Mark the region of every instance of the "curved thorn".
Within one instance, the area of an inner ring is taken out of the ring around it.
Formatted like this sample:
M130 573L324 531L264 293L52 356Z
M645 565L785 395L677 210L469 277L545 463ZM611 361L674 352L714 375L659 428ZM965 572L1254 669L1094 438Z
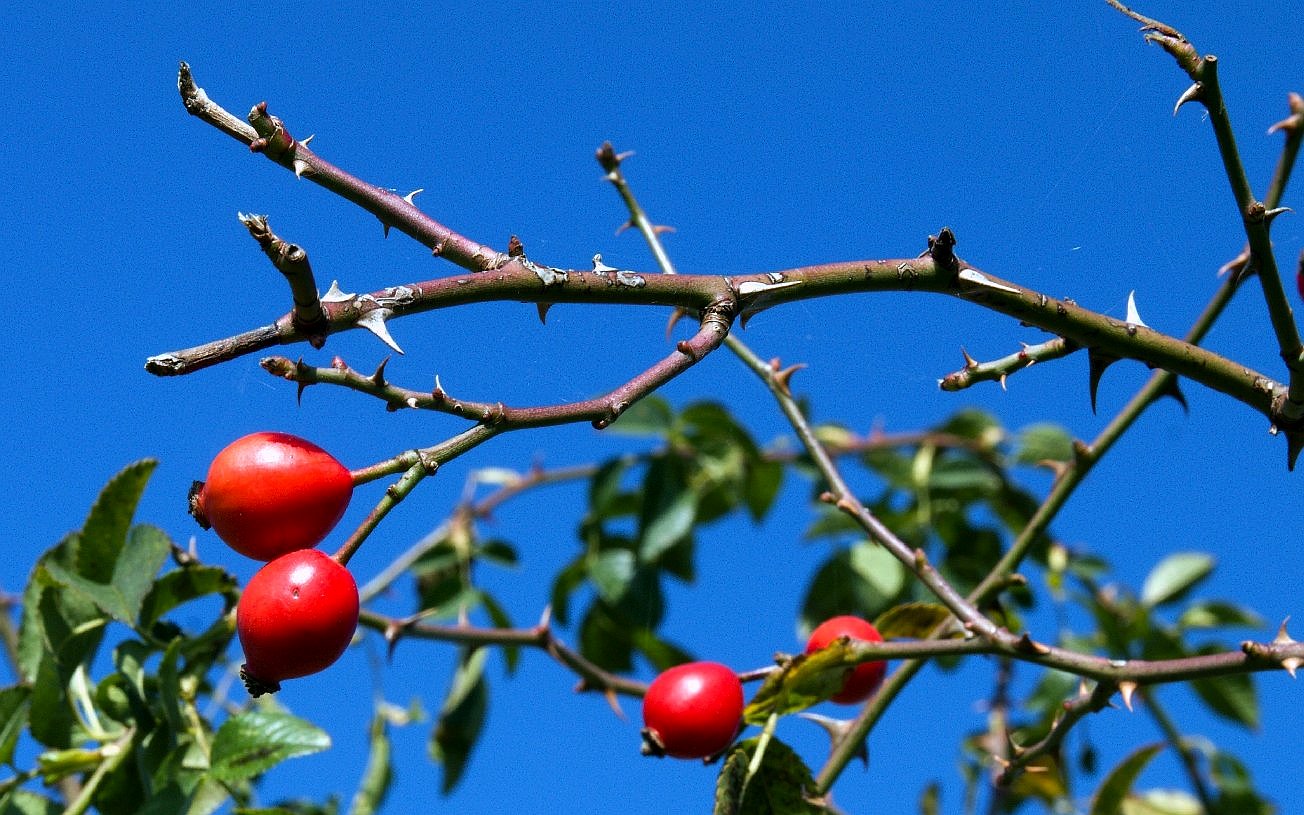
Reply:
M1197 80L1180 96L1173 110L1173 115L1176 116L1181 107L1187 103L1198 99L1202 96L1203 84Z
M385 322L394 313L388 308L377 308L369 311L358 319L356 324L360 327L365 328L397 353L404 354L402 350L390 335Z

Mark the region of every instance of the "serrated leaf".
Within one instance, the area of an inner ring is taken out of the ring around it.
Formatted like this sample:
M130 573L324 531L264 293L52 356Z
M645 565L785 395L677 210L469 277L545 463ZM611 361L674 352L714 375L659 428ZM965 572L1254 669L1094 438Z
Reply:
M463 651L431 738L430 747L432 758L444 767L440 793L446 795L454 789L462 775L469 757L482 729L487 712L488 690L483 674L483 667L487 649L472 649Z
M251 711L236 715L223 723L213 738L211 746L212 764L210 772L214 778L225 783L232 783L251 779L287 759L322 751L330 747L331 739L325 731L304 720L289 714Z
M938 603L912 602L893 606L875 619L874 625L884 639L927 639L937 626L954 617L950 611ZM950 635L956 637L963 636L963 632L958 630Z
M759 769L748 782L748 768L760 742L760 738L752 738L742 742L731 749L724 761L717 782L713 815L819 815L827 810L806 800L805 793L815 785L811 772L793 750L777 739L769 739Z
M1154 743L1140 748L1131 753L1108 774L1095 793L1089 815L1119 815L1122 805L1136 779L1145 767L1164 746L1163 743Z
M674 414L668 402L660 396L650 395L636 402L621 414L609 427L609 431L631 436L651 436L666 438L669 434L674 423Z
M784 715L806 709L827 699L841 690L849 671L855 665L853 652L856 646L845 637L840 637L822 649L813 653L796 655L768 675L744 710L744 721L750 724L763 724L773 714Z
M57 582L87 598L105 613L122 623L134 626L146 594L151 591L155 577L171 550L171 541L162 531L150 526L135 526L127 535L127 545L121 552L114 570L104 576L107 582L88 578L64 568L54 560L46 564L47 569Z
M1061 426L1049 423L1043 423L1029 426L1020 431L1014 459L1020 464L1037 464L1043 461L1071 462L1074 456L1072 436Z
M76 571L82 578L106 583L114 573L119 554L123 551L129 526L140 498L157 462L147 459L129 465L111 478L94 503L83 527L76 552Z
M166 614L178 606L199 598L214 594L223 595L227 610L234 606L238 594L236 579L222 568L212 566L190 565L165 573L153 582L141 603L139 619L142 630L148 630Z
M1154 607L1180 599L1213 571L1215 561L1209 554L1198 552L1174 553L1165 558L1152 569L1145 579L1141 594L1141 601L1145 606Z

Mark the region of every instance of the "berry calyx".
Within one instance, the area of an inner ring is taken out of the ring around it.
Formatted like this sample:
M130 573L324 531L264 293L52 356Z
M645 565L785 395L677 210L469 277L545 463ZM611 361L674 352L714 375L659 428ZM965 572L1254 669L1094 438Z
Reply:
M213 528L221 539L238 552L253 559L268 561L292 551L316 546L337 524L351 500L353 483L350 471L322 448L297 436L276 432L259 432L240 438L221 451L211 463L206 482L195 482L190 495L191 513L203 528Z
M271 561L256 573L244 590L237 607L237 631L246 659L240 673L253 697L279 690L281 681L319 672L334 663L347 647L356 628L359 614L359 596L355 581L347 569L329 556L316 549L300 549Z
M882 642L883 638L875 627L867 621L855 616L845 615L828 619L813 630L804 652L810 654L823 648L841 637L868 642ZM865 700L877 690L884 678L887 666L883 660L858 664L849 670L841 690L829 698L834 702L844 704L854 704Z
M742 686L736 674L726 666L712 662L695 662L675 666L663 672L650 684L643 702L644 736L643 753L649 755L682 758L707 758L723 751L739 732L744 705Z

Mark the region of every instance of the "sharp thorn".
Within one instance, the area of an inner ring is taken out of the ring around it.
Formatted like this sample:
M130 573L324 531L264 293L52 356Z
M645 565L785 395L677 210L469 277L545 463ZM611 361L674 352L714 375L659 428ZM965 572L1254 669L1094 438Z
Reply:
M404 201L411 206L415 206L414 201L414 197L418 194L424 191L424 188L419 188L413 190L402 198Z
M608 266L602 262L602 254L595 254L592 260L593 272L605 272L618 271L615 267Z
M665 334L668 341L674 328L680 320L685 316L685 312L681 309L675 309L672 313L667 323Z
M391 227L389 223L382 221L383 235L384 238L388 238L390 231Z
M1117 357L1112 356L1093 348L1088 350L1089 366L1089 377L1090 399L1093 415L1096 411L1098 386L1103 373L1109 366L1118 361Z
M617 228L615 235L618 236L629 229L633 228L634 226L632 219L626 221Z
M668 225L654 225L653 230L654 234L674 233L676 231L675 227Z
M1296 641L1287 633L1287 625L1290 618L1288 615L1282 622L1276 635L1273 641L1274 644L1285 645L1294 644Z
M1008 392L1007 385L1007 374L1002 373L999 378L999 383L1003 391Z
M1117 684L1125 705L1130 713L1134 711L1132 701L1133 695L1138 686L1136 682L1132 681L1122 681Z
M1265 222L1269 224L1279 215L1286 212L1294 212L1290 207L1278 207L1264 212Z
M295 158L292 163L294 173L297 178L301 179L305 172L309 171L311 168L306 160Z
M343 302L354 298L356 294L350 293L344 293L340 287L337 280L333 280L326 294L320 298L321 302L326 303Z
M1203 90L1203 84L1197 81L1192 84L1179 98L1173 110L1173 115L1176 116L1181 107L1187 103L1200 98Z
M1148 327L1141 318L1137 309L1135 301L1135 290L1129 292L1127 304L1127 313L1126 322L1129 324L1142 327Z
M544 302L540 302L536 304L538 316L541 322L546 325L546 317L550 309L553 305L552 303Z
M1180 404L1184 412L1188 414L1190 411L1188 402L1181 389L1179 379L1174 375L1165 386L1160 396L1166 396L1172 398Z
M968 353L966 349L962 346L961 350L966 369L972 369L978 367L979 363L970 355Z
M388 308L377 308L369 311L357 320L357 325L368 330L393 350L400 354L404 353L390 334L386 325L386 320L394 313Z
M1299 657L1290 657L1282 660L1281 663L1283 667L1290 675L1292 679L1296 678L1296 671L1299 666L1304 663Z
M384 376L384 372L390 357L386 356L379 364L376 370L371 377L371 380L376 387L383 387L387 384Z

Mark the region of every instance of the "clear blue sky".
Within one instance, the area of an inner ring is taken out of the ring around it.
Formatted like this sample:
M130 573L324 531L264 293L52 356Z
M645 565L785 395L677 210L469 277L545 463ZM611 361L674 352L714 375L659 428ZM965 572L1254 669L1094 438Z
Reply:
M314 4L12 4L0 13L6 54L0 85L0 174L5 179L0 262L9 283L0 366L8 374L0 516L9 519L0 588L19 591L35 555L80 522L98 487L125 463L148 455L162 460L139 514L183 542L195 533L201 554L247 577L252 570L185 515L185 490L226 442L255 429L284 429L322 442L353 468L449 436L462 426L450 417L387 412L362 396L316 388L296 408L293 387L268 377L251 357L182 379L158 380L142 370L145 357L268 323L289 307L283 285L236 220L237 211L267 213L278 233L307 247L320 279L356 292L452 271L401 234L384 241L375 219L271 164L184 113L174 87L182 58L214 99L240 114L261 99L327 159L400 193L424 187L416 202L453 229L500 247L516 233L537 261L583 267L597 251L613 266L653 269L636 235L613 236L625 213L591 157L603 139L638 153L625 168L652 217L677 227L666 243L681 272L760 271L831 260L915 255L942 225L954 227L964 259L995 274L1122 318L1131 289L1149 326L1181 335L1244 240L1203 110L1170 111L1187 82L1170 58L1103 2L1065 4L989 3L739 4L450 4L423 12L328 2ZM1154 408L1094 473L1054 529L1061 540L1105 554L1133 587L1165 553L1203 548L1220 561L1201 593L1250 603L1270 622L1301 614L1296 523L1301 484L1263 418L1224 397L1188 385L1189 417L1170 403ZM1090 439L1147 375L1141 364L1119 364L1104 377L1098 417L1087 408L1086 359L1077 356L965 394L940 393L934 381L960 364L959 346L989 359L1046 336L950 299L892 294L803 303L758 316L743 336L761 355L810 364L795 380L821 419L907 431L977 403L1014 428L1051 419ZM687 813L708 807L715 769L638 757L638 705L620 722L599 697L572 695L573 676L530 652L510 679L494 658L489 722L459 791L440 802L437 770L424 756L429 724L398 731L394 811ZM665 352L662 312L558 306L541 327L531 306L503 304L436 313L393 326L408 355L390 362L393 379L420 388L436 375L456 395L525 405L574 399L610 388ZM804 587L826 551L802 543L808 485L789 480L784 507L766 524L722 523L702 537L699 585L672 590L665 633L700 656L748 669L798 645L793 623ZM1220 77L1251 179L1263 191L1282 139L1263 135L1304 83L1300 3L1153 2L1140 5L1221 58ZM849 769L835 792L848 811L910 812L924 783L942 780L946 811L959 809L958 737L979 726L991 668L978 659L958 674L924 673L871 736L869 770ZM288 684L280 699L333 732L332 751L283 765L267 778L265 798L333 790L348 799L360 771L372 693L438 710L453 649L405 642L384 671L371 673L382 652L374 636L321 677ZM392 516L352 563L363 580L444 517L473 467L590 462L632 443L582 426L502 437L439 473ZM561 488L504 508L492 530L520 547L522 568L485 577L522 624L541 613L553 572L573 554L581 494ZM1160 691L1188 729L1236 746L1283 811L1300 811L1297 684L1273 674L1259 678L1263 731L1248 735L1193 712L1185 689ZM786 433L759 383L722 353L665 389L672 402L725 398L764 442ZM1240 294L1208 344L1270 374L1282 375L1256 284ZM1087 723L1104 765L1158 735L1147 716L1109 710ZM386 351L361 334L335 337L313 362L338 354L365 370ZM1273 233L1287 268L1304 242L1301 215L1284 215ZM780 733L818 767L823 735L796 719ZM1181 787L1173 760L1163 756L1142 781ZM362 489L344 527L381 494Z

